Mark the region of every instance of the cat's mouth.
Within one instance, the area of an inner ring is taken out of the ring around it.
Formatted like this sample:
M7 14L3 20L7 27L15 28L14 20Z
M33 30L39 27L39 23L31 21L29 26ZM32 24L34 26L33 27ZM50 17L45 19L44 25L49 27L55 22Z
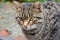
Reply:
M27 30L23 29L24 33L28 35L32 35L33 36L39 32L40 31L36 28L32 28L34 29Z
M22 29L25 34L30 35L34 35L38 33L41 29L39 29L43 26L39 26L39 28L37 25L33 25L31 26L27 26L27 28L23 27Z

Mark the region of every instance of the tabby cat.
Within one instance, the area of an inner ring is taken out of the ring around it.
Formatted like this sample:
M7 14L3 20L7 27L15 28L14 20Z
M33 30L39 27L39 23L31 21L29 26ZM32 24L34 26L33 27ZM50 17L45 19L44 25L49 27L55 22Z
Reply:
M32 3L22 3L18 4L21 6L17 6L16 11L17 9L17 14L16 19L22 30L28 40L53 40L50 38L51 32L52 32L55 27L56 29L56 27L58 23L58 19L57 14L58 8L59 6L54 2L48 1L50 2L42 3L38 2ZM56 5L57 5L57 6L56 7Z

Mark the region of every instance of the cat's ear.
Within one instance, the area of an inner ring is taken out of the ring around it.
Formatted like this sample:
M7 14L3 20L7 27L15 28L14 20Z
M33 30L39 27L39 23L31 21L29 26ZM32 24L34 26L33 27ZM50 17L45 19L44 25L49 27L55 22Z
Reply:
M15 1L12 2L15 4L16 8L18 7L22 7L22 3Z
M18 1L13 1L14 5L15 3L16 9L17 14L21 14L23 10L23 3L17 2Z
M42 12L41 7L42 9L42 3L38 1L34 3L34 7L39 10L36 10Z

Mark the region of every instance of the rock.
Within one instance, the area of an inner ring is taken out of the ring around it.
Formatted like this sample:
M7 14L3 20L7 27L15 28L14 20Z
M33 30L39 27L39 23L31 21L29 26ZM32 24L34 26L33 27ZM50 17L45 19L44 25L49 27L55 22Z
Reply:
M0 19L3 19L5 17L0 16Z
M16 40L28 40L22 35L21 35L17 37Z
M0 36L6 36L4 37L10 36L10 32L9 34L8 30L4 30L6 29L0 31Z

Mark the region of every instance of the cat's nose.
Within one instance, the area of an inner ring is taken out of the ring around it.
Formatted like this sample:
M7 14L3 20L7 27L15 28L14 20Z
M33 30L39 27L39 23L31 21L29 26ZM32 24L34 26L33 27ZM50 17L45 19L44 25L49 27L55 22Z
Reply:
M28 23L26 20L23 25L25 26L23 27L27 27Z
M27 28L28 24L24 24L24 28Z
M27 26L24 26L25 29L27 29Z

